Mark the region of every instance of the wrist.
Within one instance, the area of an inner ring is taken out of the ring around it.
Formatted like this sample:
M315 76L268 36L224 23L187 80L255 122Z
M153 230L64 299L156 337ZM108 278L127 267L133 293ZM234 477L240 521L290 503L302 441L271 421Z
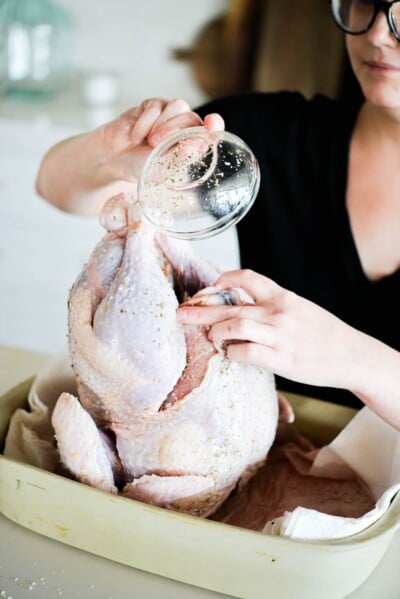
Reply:
M360 331L352 329L352 338L349 345L347 371L346 388L356 395L365 393L371 386L374 382L376 370L375 366L379 360L379 355L385 346L375 339Z
M400 353L382 342L358 331L358 340L357 347L354 347L355 353L347 388L372 410L392 425L400 428Z

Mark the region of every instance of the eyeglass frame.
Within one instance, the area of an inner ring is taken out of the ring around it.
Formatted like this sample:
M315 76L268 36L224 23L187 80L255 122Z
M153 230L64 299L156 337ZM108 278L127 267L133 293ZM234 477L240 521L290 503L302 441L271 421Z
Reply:
M369 31L373 26L375 22L377 15L382 11L384 12L390 31L396 40L400 42L400 30L398 33L395 27L393 21L391 10L392 5L400 2L400 0L392 0L392 2L387 2L384 0L373 0L374 6L374 11L371 19L367 27L361 31L354 32L349 30L344 26L338 22L335 16L335 12L333 6L333 0L330 0L329 4L331 8L331 12L335 23L338 27L340 29L347 34L352 35L361 35Z

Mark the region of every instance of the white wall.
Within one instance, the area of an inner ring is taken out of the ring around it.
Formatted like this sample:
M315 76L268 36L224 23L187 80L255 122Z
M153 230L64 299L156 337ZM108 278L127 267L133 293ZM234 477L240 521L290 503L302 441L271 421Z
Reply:
M103 0L60 0L76 19L75 65L81 69L111 69L121 72L124 102L134 104L145 97L158 96L172 97L181 96L194 105L202 101L205 96L193 81L189 65L171 58L171 51L176 48L185 48L190 47L201 28L210 20L216 16L225 13L230 0L114 0L110 2Z

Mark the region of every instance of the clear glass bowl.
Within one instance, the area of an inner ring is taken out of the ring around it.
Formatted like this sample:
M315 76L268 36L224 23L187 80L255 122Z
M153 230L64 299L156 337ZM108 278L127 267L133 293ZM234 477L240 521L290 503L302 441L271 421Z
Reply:
M224 131L209 131L203 127L192 127L172 134L155 147L147 159L139 181L138 196L143 214L154 226L173 237L189 239L201 239L218 234L239 221L248 212L256 197L260 182L260 173L257 161L249 147L237 135Z

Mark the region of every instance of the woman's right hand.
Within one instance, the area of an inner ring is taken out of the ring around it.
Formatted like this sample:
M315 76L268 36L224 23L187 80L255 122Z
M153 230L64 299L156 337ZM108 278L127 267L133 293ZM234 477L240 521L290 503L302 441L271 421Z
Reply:
M114 166L113 171L113 178L127 180L138 179L145 160L152 149L171 133L185 128L199 126L203 124L211 130L220 130L224 128L223 118L215 114L207 116L203 122L199 115L192 111L186 101L179 99L169 101L159 98L146 99L138 106L129 110L113 121L104 125L101 129L104 141L105 154L104 161L110 166L110 158Z
M207 115L203 122L200 116L193 112L185 100L175 99L170 101L159 98L146 99L138 106L127 111L113 120L86 134L65 140L51 148L42 161L37 180L37 190L40 195L63 210L84 214L98 214L106 199L120 192L135 193L138 179L145 161L152 149L172 132L189 127L204 125L211 130L221 130L225 127L222 117L216 114Z

